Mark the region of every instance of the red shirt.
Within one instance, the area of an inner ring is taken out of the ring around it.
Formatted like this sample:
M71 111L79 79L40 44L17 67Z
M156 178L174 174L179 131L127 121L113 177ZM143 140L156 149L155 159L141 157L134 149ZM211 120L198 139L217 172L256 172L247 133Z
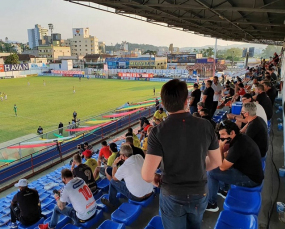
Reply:
M239 95L242 96L246 94L245 89L243 88L241 88L238 92Z
M106 159L108 159L111 154L112 154L111 151L110 151L108 146L103 146L100 151L99 153L99 157L105 156L103 157Z
M146 126L143 130L145 132L147 132L148 129L151 125L150 124Z

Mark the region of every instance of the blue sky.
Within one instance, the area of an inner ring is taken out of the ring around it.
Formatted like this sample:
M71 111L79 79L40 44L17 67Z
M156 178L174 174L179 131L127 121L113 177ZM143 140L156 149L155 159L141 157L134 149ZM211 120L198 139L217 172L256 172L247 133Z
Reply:
M81 6L60 0L1 0L0 13L1 17L0 24L0 39L8 38L13 41L28 42L27 28L33 28L35 24L39 24L44 27L48 28L49 23L54 23L54 32L61 33L63 39L72 38L72 28L80 27L89 27L91 35L98 37L99 41L105 41L108 46L117 42L126 41L133 43L149 44L167 46L171 43L176 47L186 47L188 46L197 47L205 45L214 45L215 41L213 38L207 38L159 26L144 22L105 12ZM235 43L233 42L218 40L218 45L230 45Z

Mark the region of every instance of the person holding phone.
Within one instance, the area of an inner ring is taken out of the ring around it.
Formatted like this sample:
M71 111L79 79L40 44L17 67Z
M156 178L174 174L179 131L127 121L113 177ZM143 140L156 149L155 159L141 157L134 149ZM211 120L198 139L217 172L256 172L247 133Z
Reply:
M250 187L255 187L261 185L264 178L262 167L260 151L256 143L248 136L240 133L238 126L234 123L229 120L226 120L219 123L216 129L218 131L220 139L219 145L220 147L220 152L223 159L222 165L217 168L213 170L208 172L209 201L206 211L217 212L219 209L217 205L217 197L219 190L219 185L221 182L227 184L231 184L239 186Z

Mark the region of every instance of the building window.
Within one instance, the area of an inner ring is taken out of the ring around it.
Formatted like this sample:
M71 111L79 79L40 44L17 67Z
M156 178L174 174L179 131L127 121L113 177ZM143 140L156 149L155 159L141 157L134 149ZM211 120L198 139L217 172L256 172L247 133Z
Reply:
M88 51L88 49L85 50Z
M77 41L74 41L74 43L77 43Z
M81 52L81 49L80 50Z
M77 47L77 45L74 46Z
M78 46L81 47L81 45Z
M84 46L87 47L87 45ZM92 45L91 44L91 46L92 46Z

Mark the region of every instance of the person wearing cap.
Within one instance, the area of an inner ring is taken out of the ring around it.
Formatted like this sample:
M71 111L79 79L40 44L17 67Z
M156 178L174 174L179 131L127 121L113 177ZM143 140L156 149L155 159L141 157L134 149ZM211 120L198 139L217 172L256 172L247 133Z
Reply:
M116 143L111 143L109 146L109 150L112 152L111 157L110 155L107 161L107 164L105 166L97 167L94 172L93 175L95 177L99 177L99 173L105 176L105 171L107 167L111 167L114 161L118 154L118 151Z
M79 154L75 154L73 157L73 162L71 167L71 171L72 171L74 177L78 177L84 180L92 192L93 194L97 189L97 185L95 180L91 169L88 165L84 164L82 164L82 159L80 155ZM99 176L98 177L99 179Z
M20 179L14 186L18 188L19 188L19 192L13 197L10 208L11 219L11 223L10 228L17 228L17 225L16 220L17 220L23 224L23 225L28 226L33 224L40 220L41 216L41 208L38 191L34 189L30 189L28 186L28 181L25 179Z
M92 157L92 153L91 150L87 149L88 150L85 150L82 154L84 157L86 161L84 164L85 164L91 168L92 172L93 174L95 170L98 165L97 161L96 160L96 159L90 157ZM95 177L96 180L99 178Z
M109 157L110 155L111 157L111 152L108 145L106 141L104 141L101 143L102 147L100 150L98 158L98 166L101 166L101 164L107 162L107 160Z
M201 96L201 90L199 90L199 86L196 82L193 86L194 90L191 93L191 97L189 105L190 107L190 113L193 114L194 112L198 112L197 105L197 104L200 100Z
M155 112L153 118L153 119L155 122L158 118L159 121L163 121L163 119L167 117L167 115L164 111L163 108L161 108Z

